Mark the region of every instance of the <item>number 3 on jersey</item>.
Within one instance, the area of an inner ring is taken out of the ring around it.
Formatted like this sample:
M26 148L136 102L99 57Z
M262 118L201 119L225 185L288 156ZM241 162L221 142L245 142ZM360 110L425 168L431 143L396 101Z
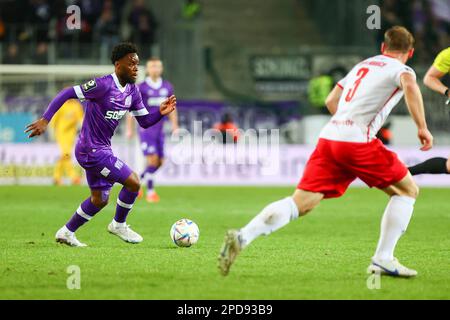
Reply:
M354 85L349 91L345 99L346 102L350 102L353 98L361 82L367 75L369 71L369 69L367 68L362 68L358 71L357 75L359 78L355 81Z

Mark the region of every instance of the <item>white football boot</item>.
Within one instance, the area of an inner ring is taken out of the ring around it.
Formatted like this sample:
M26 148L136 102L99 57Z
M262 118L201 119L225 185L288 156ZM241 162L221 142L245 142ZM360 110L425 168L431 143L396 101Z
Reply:
M71 232L65 225L60 229L58 230L55 236L56 240L56 242L69 245L69 246L76 247L86 247L87 245L83 243L80 242L76 237L74 232Z
M404 266L395 258L392 260L381 260L373 258L371 264L368 268L366 273L373 274L373 273L392 276L397 277L403 277L407 278L414 277L418 274L416 270L410 269Z
M223 245L221 249L220 254L218 258L219 266L219 271L223 276L227 276L230 270L231 266L242 249L242 243L240 237L239 231L235 230L230 230L226 233Z
M122 223L117 223L114 219L108 226L108 231L112 234L116 235L126 242L135 244L139 243L143 241L143 237L141 236L130 228L130 226L125 223L121 224Z

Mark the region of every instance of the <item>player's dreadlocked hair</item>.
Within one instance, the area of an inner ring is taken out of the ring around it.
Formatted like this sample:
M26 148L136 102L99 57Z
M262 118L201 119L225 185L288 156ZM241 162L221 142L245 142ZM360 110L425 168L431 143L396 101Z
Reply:
M135 44L128 42L124 42L115 46L112 51L111 56L111 60L112 64L116 64L114 63L119 60L128 54L133 53L137 53L137 48Z

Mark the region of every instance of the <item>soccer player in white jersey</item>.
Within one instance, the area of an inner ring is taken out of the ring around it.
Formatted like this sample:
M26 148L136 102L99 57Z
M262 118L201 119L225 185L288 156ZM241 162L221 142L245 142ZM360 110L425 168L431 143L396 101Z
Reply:
M406 230L411 218L419 190L407 168L398 158L396 154L386 149L376 136L392 109L404 96L411 115L418 129L418 136L424 152L433 147L433 137L427 128L422 95L416 81L416 76L413 70L404 64L413 56L414 37L406 28L396 26L386 32L381 55L370 58L356 65L345 78L340 81L327 98L327 106L333 117L322 131L316 149L307 163L303 178L292 196L269 205L249 223L239 230L228 230L219 257L219 269L223 275L227 275L238 254L259 236L269 234L283 227L292 221L309 213L324 199L336 198L342 196L353 181L358 177L370 187L375 187L385 192L390 198L382 219L380 237L376 251L368 268L368 273L377 273L405 277L417 276L417 272L402 265L394 256L394 250L399 239Z

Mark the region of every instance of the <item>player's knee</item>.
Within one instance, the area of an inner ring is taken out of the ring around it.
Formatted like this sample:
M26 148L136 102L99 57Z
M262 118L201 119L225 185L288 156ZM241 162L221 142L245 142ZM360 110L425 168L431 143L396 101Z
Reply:
M311 212L316 206L316 204L310 202L308 203L302 203L297 205L297 207L299 211L299 216L304 216Z
M125 187L130 191L133 192L139 192L140 186L140 181L138 176L134 171L131 176L127 179Z
M301 217L306 215L312 211L320 202L323 198L323 195L318 193L314 193L308 192L301 190L296 190L296 191L293 196L293 199L297 207L299 214Z
M147 160L148 165L154 167L159 168L161 164L160 161L159 157L155 156L149 156L148 161Z
M306 215L309 213L317 206L318 202L317 202L312 199L303 198L299 199L294 199L295 204L296 203L300 218L301 217Z
M91 199L91 201L97 208L102 209L107 205L109 201L109 197L97 196L92 196Z
M450 173L450 157L447 162L447 172Z
M416 199L419 197L420 189L418 185L414 183L414 184L411 188L410 193L411 191L410 197Z
M420 190L416 183L414 183L409 186L410 187L406 190L406 194L405 195L415 199L417 199L419 195L420 191Z

